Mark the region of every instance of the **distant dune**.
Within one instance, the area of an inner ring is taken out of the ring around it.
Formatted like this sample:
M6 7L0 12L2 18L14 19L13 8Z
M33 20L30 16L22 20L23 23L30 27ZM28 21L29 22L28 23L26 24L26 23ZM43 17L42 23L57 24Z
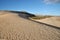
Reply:
M21 14L19 17L18 15L20 14L16 13L3 11L1 12L0 10L0 40L60 40L60 29L55 28L55 26L49 26L47 23L47 25L42 23L36 22L32 20L29 20L23 17L23 14L21 18ZM26 18L26 15L25 16Z
M60 27L60 17L59 16L55 16L55 17L46 18L41 20L36 20L36 21L45 23L56 26Z

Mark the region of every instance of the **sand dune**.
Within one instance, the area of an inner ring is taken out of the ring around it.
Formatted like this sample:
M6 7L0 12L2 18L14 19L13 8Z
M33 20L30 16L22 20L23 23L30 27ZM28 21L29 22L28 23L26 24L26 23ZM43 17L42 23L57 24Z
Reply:
M52 25L59 27L60 27L60 17L55 16L57 17L52 17L40 20L35 20L37 21L45 23Z
M0 15L0 40L60 40L60 29L54 28L43 24L39 23L26 19L19 16L17 15L19 14L14 14L10 12L6 13L7 12L3 12L7 14Z

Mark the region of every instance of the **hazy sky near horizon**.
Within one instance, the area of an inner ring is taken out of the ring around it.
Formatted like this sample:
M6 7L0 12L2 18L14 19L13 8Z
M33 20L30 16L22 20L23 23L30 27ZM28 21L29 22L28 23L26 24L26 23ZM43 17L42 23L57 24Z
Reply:
M0 10L12 10L25 11L36 14L39 14L46 15L44 14L49 15L60 15L60 0L0 0Z

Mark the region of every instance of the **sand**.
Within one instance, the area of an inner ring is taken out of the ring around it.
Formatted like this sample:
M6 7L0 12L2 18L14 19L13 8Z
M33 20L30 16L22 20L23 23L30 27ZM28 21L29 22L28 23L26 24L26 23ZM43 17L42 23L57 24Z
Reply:
M52 25L59 27L60 27L60 17L58 16L54 17L52 17L40 20L36 20L36 21L41 22Z
M0 13L3 15L0 15L0 40L60 40L60 29L55 28L52 26L45 25L41 23L39 23L26 19L19 16L17 15L19 14L14 14L10 12L4 12L4 14Z

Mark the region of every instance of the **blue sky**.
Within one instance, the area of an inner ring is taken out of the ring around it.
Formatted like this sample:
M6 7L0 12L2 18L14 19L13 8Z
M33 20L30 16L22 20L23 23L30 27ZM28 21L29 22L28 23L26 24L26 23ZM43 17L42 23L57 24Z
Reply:
M0 10L12 10L25 11L35 14L48 15L60 15L60 1L58 0L57 2L56 0L52 1L48 0L49 1L45 0L0 0Z

